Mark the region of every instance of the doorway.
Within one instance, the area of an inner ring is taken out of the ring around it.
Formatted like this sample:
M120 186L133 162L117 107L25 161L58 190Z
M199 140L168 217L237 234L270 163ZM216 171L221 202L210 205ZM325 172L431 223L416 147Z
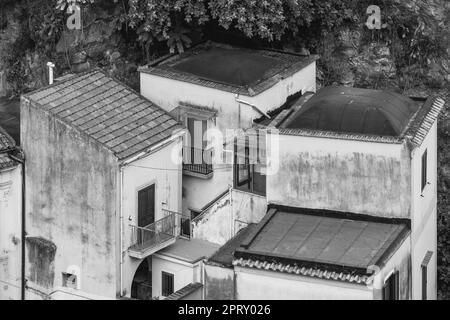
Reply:
M145 227L155 222L155 184L147 187L143 189L138 191L138 227Z

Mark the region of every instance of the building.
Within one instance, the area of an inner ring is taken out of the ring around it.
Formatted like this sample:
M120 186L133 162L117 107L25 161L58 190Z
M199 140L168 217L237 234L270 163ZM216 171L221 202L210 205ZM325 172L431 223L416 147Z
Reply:
M237 236L222 248L225 253L212 256L206 265L206 297L219 298L218 292L226 292L222 297L274 299L436 299L436 249L437 141L436 128L437 118L445 103L440 97L431 97L425 101L413 100L391 92L343 87L321 89L317 94L307 93L269 120L260 121L257 126L278 129L277 158L269 160L277 169L277 174L267 175L266 195L269 209L263 220L242 237ZM224 279L233 279L233 284L224 285ZM267 155L277 154L268 150Z
M270 50L245 49L206 41L182 54L164 57L140 69L141 95L99 70L63 77L51 85L23 96L21 100L21 146L26 157L24 208L18 206L10 216L25 223L22 230L26 233L24 266L27 299L301 299L436 299L436 188L437 118L444 105L442 98L432 96L428 100L411 99L392 92L342 87L324 88L315 94L315 57ZM7 160L20 178L20 158L8 153ZM22 221L17 219L17 211L23 212Z
M26 184L26 261L27 299L54 299L71 295L77 298L102 297L112 299L132 296L135 286L146 297L152 297L150 282L141 286L135 276L155 253L177 242L185 224L181 211L182 160L181 153L184 130L168 113L127 87L98 70L65 78L47 87L23 96L21 102L21 124L22 146L27 157Z
M181 55L168 55L140 69L142 95L172 114L182 124L188 129L189 137L185 141L183 149L183 214L190 214L193 219L192 232L193 237L219 244L223 244L235 235L237 231L248 223L259 222L266 210L265 180L261 178L259 182L249 188L236 186L233 177L233 139L241 135L239 130L253 128L253 121L282 106L288 101L308 91L315 91L316 82L315 77L317 56L311 55L305 56L293 53L262 49L247 49L208 41L191 48ZM262 165L254 167L257 175L264 170Z
M0 120L0 300L17 300L21 298L21 284L22 238L21 227L22 205L22 155L13 138L1 126L2 122Z

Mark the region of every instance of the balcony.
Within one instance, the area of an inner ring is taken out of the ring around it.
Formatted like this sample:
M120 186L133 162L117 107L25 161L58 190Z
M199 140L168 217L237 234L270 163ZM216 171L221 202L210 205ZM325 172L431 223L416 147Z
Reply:
M201 149L188 146L184 146L183 149L183 173L187 175L194 176L206 179L210 178L213 174L213 167L212 163L213 153L213 149Z
M131 231L131 244L128 251L130 256L138 259L142 259L154 253L167 247L175 242L180 235L190 236L186 233L190 232L190 218L179 213L166 210L163 209L164 217L145 227L141 227L130 225Z

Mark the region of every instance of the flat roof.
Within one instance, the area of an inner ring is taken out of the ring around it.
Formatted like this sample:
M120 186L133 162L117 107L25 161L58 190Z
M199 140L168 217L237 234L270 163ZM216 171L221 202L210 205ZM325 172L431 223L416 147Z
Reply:
M431 96L425 100L414 100L397 93L389 91L344 87L324 87L316 93L307 92L276 113L271 120L265 119L256 122L256 126L273 126L279 128L281 134L345 139L392 143L401 143L405 137L409 137L415 146L419 146L444 107L445 103L444 98L437 96Z
M114 153L119 160L125 159L145 151L150 147L168 138L183 127L168 113L133 90L100 70L96 69L79 75L68 77L51 85L23 96L36 106L43 109L64 122L89 136Z
M382 267L392 253L397 249L410 233L410 223L408 219L393 219L324 210L300 208L287 208L272 206L258 226L236 250L235 255L235 265L254 266L246 260L260 261L268 263L280 263L289 269L297 266L300 271L302 267L322 270L322 273L326 271L347 272L347 274L360 274L365 275L369 266L375 265Z
M223 90L250 96L256 95L269 88L284 78L294 74L318 59L316 55L304 56L298 54L264 49L265 50L242 48L208 41L193 47L179 55L173 55L165 59L161 59L138 70L142 72Z
M191 239L179 238L175 243L158 252L158 254L181 260L185 262L191 263L195 263L201 260L210 256L217 250L220 248L220 245L207 241L199 239Z

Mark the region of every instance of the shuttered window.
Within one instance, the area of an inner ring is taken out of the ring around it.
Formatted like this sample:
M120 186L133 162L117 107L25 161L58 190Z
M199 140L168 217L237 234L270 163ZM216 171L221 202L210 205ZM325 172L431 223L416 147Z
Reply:
M399 272L395 270L385 282L385 284L383 288L383 300L398 300L399 298Z
M154 222L155 218L155 184L148 187L139 191L138 194L138 227L145 227Z
M174 292L174 275L163 271L162 274L162 295L164 296L168 296Z
M427 183L427 151L426 149L422 156L421 167L421 190L423 191Z

